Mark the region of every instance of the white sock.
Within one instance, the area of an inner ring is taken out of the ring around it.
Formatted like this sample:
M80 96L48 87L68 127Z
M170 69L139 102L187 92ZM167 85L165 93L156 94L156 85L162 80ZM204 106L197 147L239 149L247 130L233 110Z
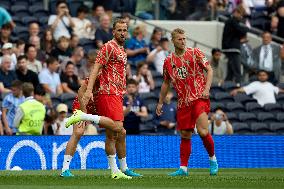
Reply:
M187 169L189 169L185 166L180 166L180 168L186 172L187 172Z
M69 169L70 164L72 159L72 156L70 155L64 155L64 159L63 163L62 172L63 172Z
M208 158L211 160L216 161L217 160L215 155L211 157Z
M128 169L126 161L126 156L125 158L119 159L120 167L121 171L123 172L127 171L125 170Z
M116 155L108 155L107 157L110 168L112 173L116 173L120 171L119 170L116 163Z
M88 114L83 112L80 117L81 119L82 120L87 121L91 121L95 123L95 124L99 124L100 118L100 116L96 115Z

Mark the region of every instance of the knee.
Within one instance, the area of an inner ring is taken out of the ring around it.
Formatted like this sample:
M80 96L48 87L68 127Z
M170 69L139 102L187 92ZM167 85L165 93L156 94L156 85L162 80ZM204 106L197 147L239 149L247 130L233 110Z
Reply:
M207 129L203 128L201 129L197 129L197 131L200 137L204 137L208 135L209 133L208 129L206 128Z
M123 128L119 133L119 140L125 140L126 136L126 130Z
M181 133L181 138L187 139L191 139L192 133L191 131L185 131L187 132L183 131Z

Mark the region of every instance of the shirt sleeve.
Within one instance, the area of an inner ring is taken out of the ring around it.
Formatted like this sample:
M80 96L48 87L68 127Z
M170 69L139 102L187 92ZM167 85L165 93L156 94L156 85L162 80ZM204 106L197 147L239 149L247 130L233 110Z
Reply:
M52 25L55 21L56 20L56 16L55 15L51 15L48 20L48 25Z
M244 90L247 95L249 95L255 93L258 88L255 82L252 82L252 83L248 85L243 87Z
M2 22L4 23L2 24L6 24L12 21L12 19L9 13L4 9L2 9L1 14L4 16L1 18L4 18Z
M207 58L203 52L198 48L194 48L194 52L197 63L204 69L205 68L209 65L209 62Z
M97 55L96 60L95 62L100 64L102 65L106 65L110 56L111 52L108 47L106 43L100 50Z
M166 80L170 80L170 76L168 72L167 65L168 60L166 59L165 59L163 67L163 79Z
M39 80L40 84L48 84L49 83L45 74L43 70L42 72L40 72L39 76Z
M102 41L103 41L102 36L100 29L97 29L95 33L95 40Z
M16 128L18 128L24 115L24 114L21 108L19 106L16 111L15 118L14 119L14 123L13 123Z
M10 105L9 99L8 101L9 96L7 95L3 100L2 104L2 108L8 108Z
M134 40L132 39L130 39L126 46L127 49L131 49L134 50L135 49Z
M279 92L279 88L275 86L273 86L273 87L275 94L278 94Z

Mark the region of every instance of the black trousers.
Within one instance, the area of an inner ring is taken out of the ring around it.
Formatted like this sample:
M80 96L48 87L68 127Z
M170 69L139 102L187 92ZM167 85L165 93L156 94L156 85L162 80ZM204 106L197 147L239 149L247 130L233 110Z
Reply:
M239 53L235 52L226 52L225 54L228 59L227 75L225 80L230 81L235 81L236 83L240 83L241 81L241 57Z

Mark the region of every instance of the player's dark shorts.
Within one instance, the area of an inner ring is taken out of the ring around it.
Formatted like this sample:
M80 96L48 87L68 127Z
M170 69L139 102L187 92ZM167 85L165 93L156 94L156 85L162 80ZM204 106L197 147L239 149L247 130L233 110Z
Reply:
M198 99L191 102L190 106L187 106L183 108L178 109L177 112L177 130L194 130L198 117L204 112L208 114L210 111L210 100L208 99Z
M98 115L108 117L113 120L116 121L124 121L123 106L123 98L122 96L114 95L97 95L96 104L96 108Z

